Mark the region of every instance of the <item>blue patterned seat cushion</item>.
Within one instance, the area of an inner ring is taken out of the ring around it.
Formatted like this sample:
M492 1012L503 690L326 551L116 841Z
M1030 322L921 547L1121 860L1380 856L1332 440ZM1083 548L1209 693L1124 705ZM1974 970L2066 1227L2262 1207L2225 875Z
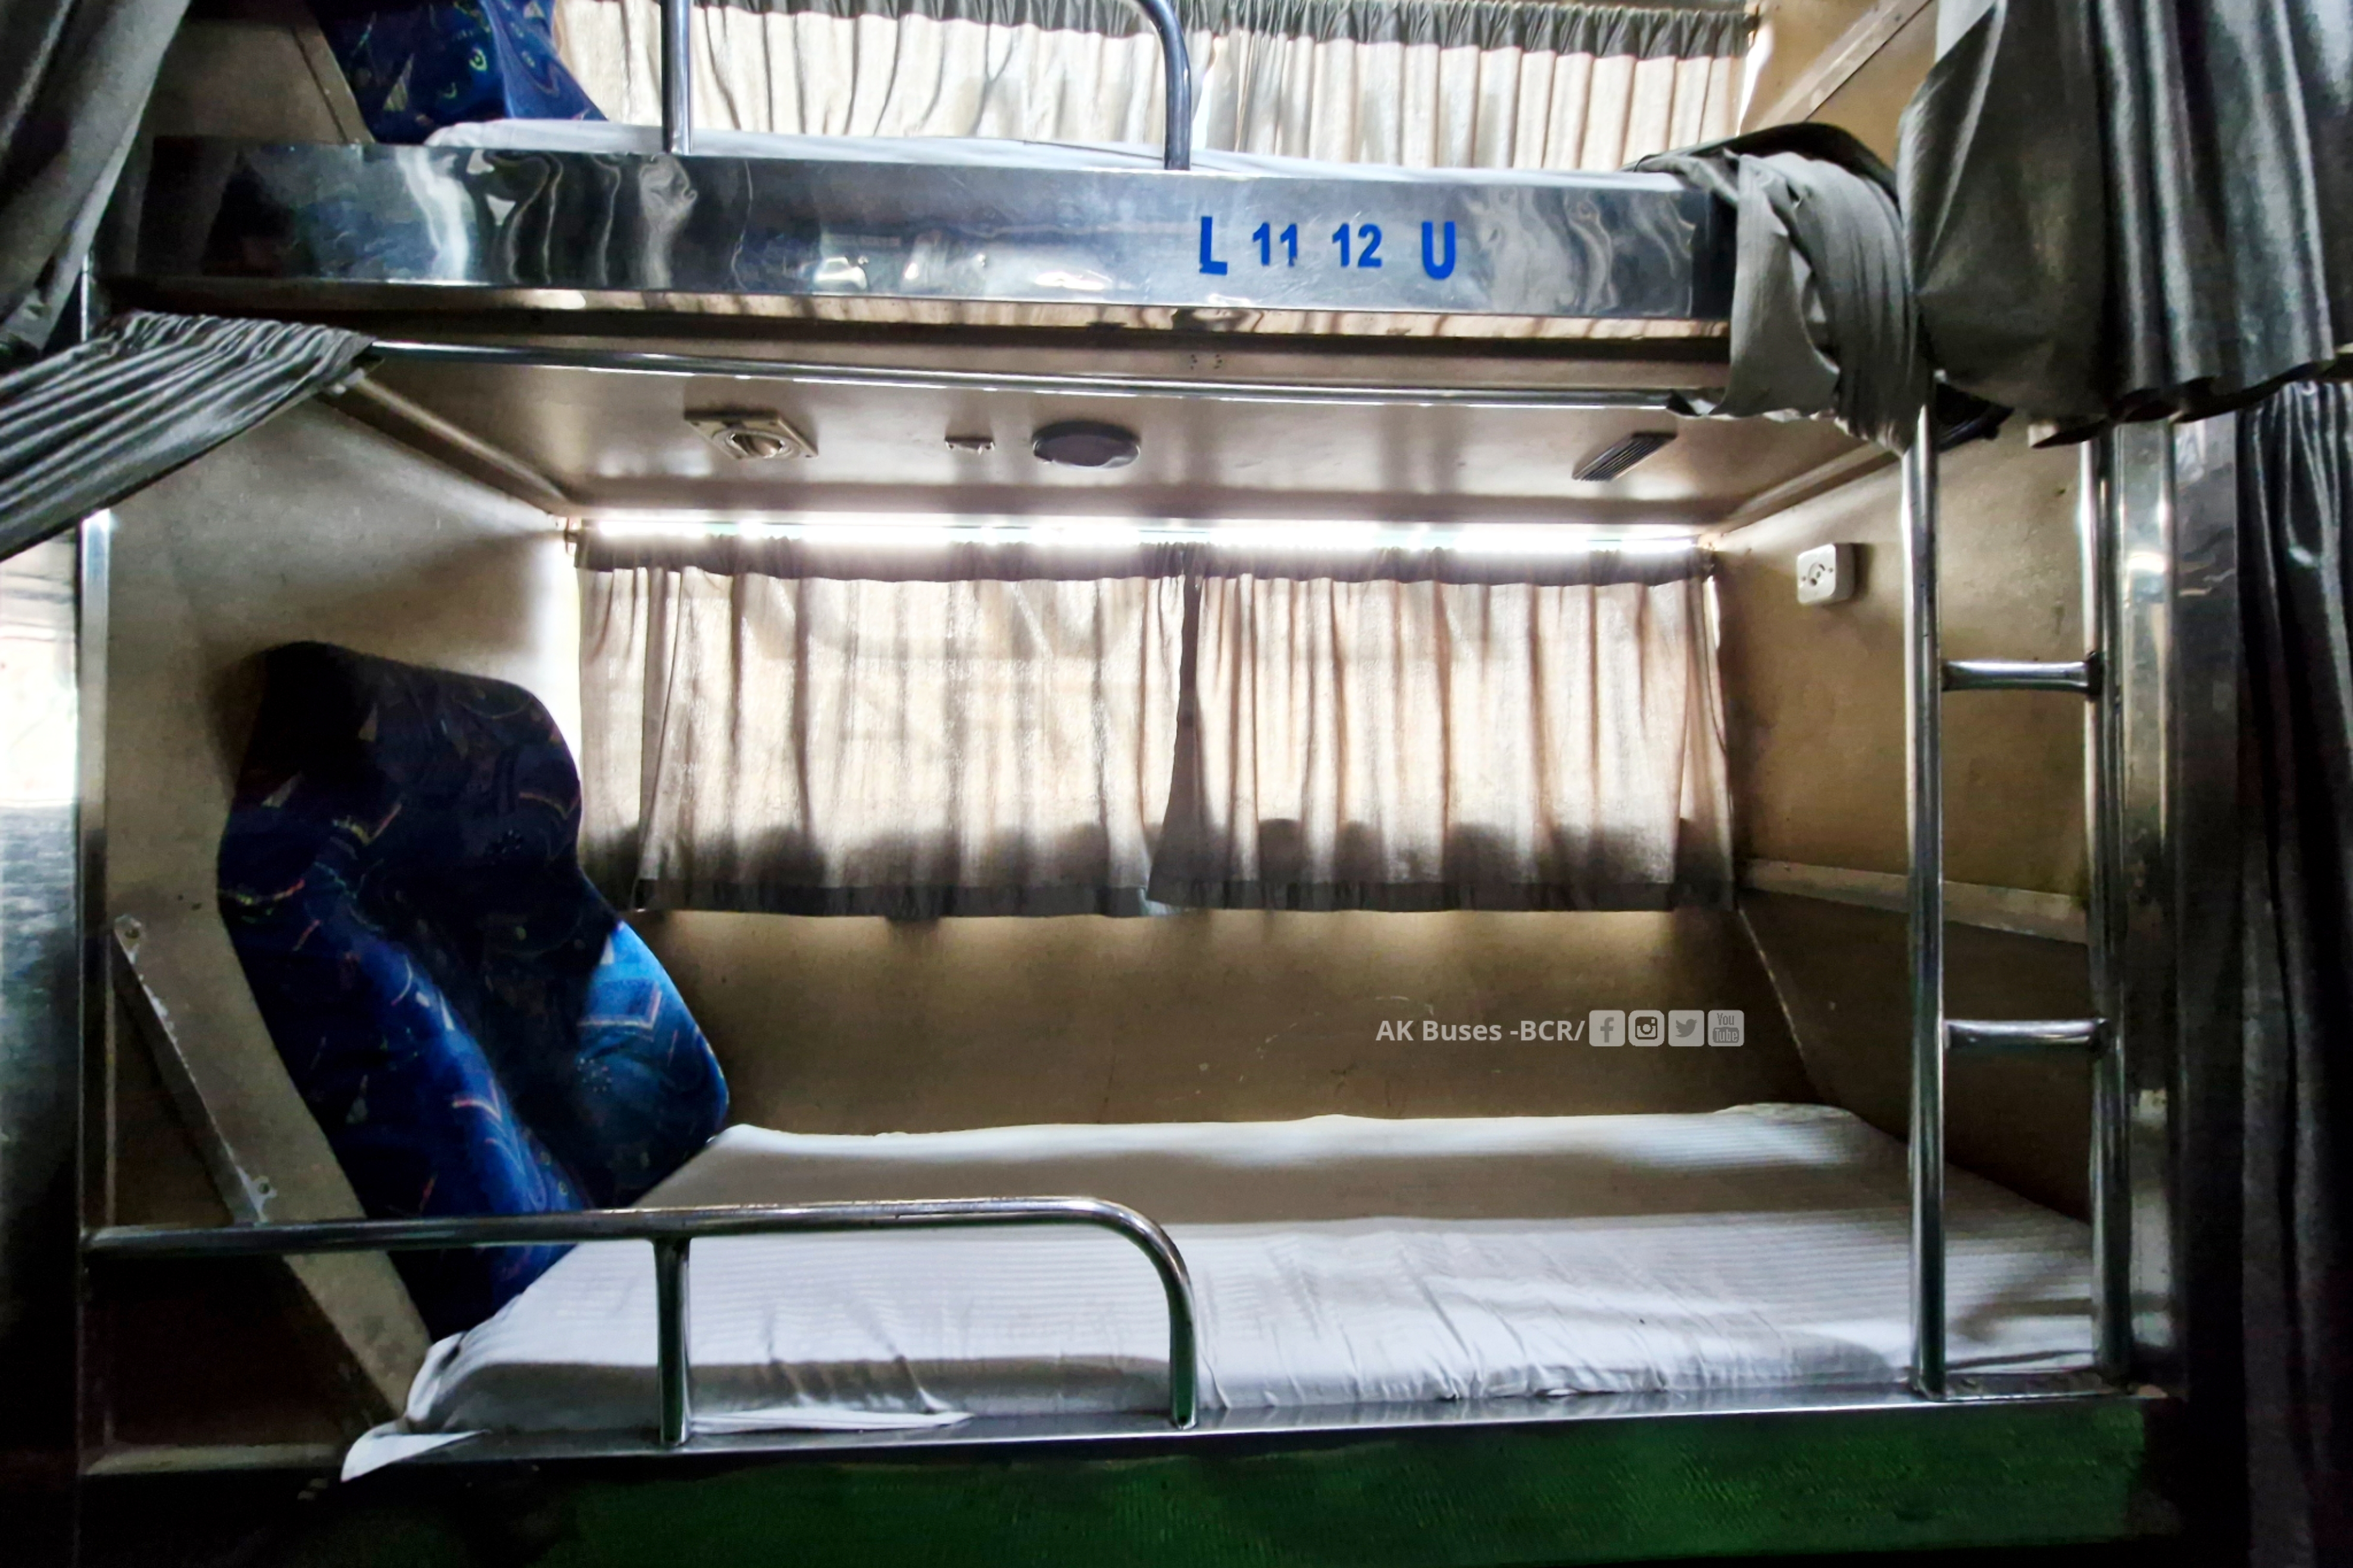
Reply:
M580 784L569 752L543 706L516 685L370 658L322 644L291 644L267 655L268 686L219 854L220 909L274 1043L371 1216L538 1213L629 1204L680 1165L724 1123L728 1094L717 1061L658 961L586 881L575 859ZM560 1247L396 1257L429 1327L443 1334L480 1321L554 1261Z
M437 129L459 122L510 118L596 120L604 118L564 65L554 44L547 0L441 0L407 4L362 0L313 0L313 11L357 100L371 134L385 142L421 142Z

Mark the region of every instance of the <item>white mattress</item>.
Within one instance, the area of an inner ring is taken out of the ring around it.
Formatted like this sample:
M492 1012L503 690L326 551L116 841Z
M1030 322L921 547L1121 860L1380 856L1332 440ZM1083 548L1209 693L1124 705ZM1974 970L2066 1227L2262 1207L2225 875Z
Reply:
M1757 1105L1714 1114L1409 1121L1328 1116L1296 1122L1030 1127L855 1138L732 1128L646 1199L646 1206L1010 1194L1090 1194L1126 1203L1162 1221L1187 1260L1199 1300L1203 1408L1255 1409L1642 1391L1898 1384L1908 1354L1906 1189L1902 1146L1842 1111ZM987 1414L1156 1411L1166 1404L1165 1300L1149 1263L1112 1234L1055 1229L786 1237L700 1242L691 1256L691 1336L700 1429L916 1426ZM438 1433L641 1428L655 1410L653 1284L647 1246L579 1247L489 1321L434 1346L401 1422L353 1456L353 1473ZM2089 1363L2087 1227L1957 1170L1949 1173L1952 1361L1957 1369L2047 1368Z
M1132 143L1067 143L975 137L857 137L696 129L692 148L696 156L785 159L1073 170L1156 170L1163 166L1162 148ZM1420 184L1591 184L1592 173L1490 168L1416 168L1196 149L1191 161L1195 172ZM606 121L516 119L466 122L438 129L427 139L429 145L513 150L616 153L657 153L662 150L660 128ZM1666 174L1611 174L1603 177L1640 188L1681 190L1682 182Z

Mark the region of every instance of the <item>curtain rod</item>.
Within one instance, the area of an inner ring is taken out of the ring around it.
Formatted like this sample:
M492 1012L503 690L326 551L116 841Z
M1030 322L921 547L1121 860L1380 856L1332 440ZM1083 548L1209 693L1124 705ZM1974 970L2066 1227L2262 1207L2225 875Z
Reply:
M1082 374L973 371L837 364L653 351L378 340L370 352L376 361L408 363L499 365L610 374L784 381L812 384L1124 397L1185 397L1233 402L1321 405L1447 406L1493 409L1672 411L1682 394L1656 388L1478 388L1218 381Z

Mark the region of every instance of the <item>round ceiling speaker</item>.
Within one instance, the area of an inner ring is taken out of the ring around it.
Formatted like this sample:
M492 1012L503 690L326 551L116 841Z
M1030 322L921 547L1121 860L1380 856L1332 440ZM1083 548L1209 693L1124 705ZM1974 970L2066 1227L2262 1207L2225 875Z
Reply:
M1038 458L1060 465L1086 468L1121 468L1134 461L1140 451L1140 439L1134 431L1108 423L1081 420L1058 423L1035 431L1031 448Z

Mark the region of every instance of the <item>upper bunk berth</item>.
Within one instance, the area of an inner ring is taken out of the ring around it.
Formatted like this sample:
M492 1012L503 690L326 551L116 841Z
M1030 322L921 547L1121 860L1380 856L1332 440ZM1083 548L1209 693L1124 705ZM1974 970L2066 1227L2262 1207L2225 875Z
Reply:
M427 145L275 144L173 138L156 145L127 277L177 301L264 309L343 304L405 309L504 304L546 309L647 309L862 320L939 320L919 307L1038 307L1023 323L1393 334L1424 318L1448 318L1447 335L1716 337L1730 314L1732 237L1710 197L1667 174L1493 170L1413 170L1244 154L1202 155L1189 170L1166 170L1134 148L1060 146L983 139L708 135L686 156L659 151L650 128L511 121L468 128Z
M773 108L744 103L743 19L672 3L659 7L658 72L642 37L599 55L598 27L652 20L645 0L555 7L555 34L618 117L647 118L646 89L659 80L659 126L606 121L561 59L483 67L530 78L465 110L417 102L475 87L438 81L423 46L347 37L325 12L337 59L309 69L334 131L302 136L290 113L264 111L234 52L183 51L180 91L164 91L108 252L108 270L134 302L243 310L615 310L986 326L1121 326L1227 333L1568 339L1721 339L1731 311L1732 227L1719 203L1671 174L1620 172L1615 164L1730 128L1726 37L1746 37L1736 8L1713 4L1644 8L1388 5L1345 27L1399 35L1362 47L1359 121L1495 119L1490 74L1621 74L1616 125L1579 135L1572 154L1525 127L1507 156L1483 123L1461 148L1435 123L1415 146L1388 147L1369 124L1349 138L1251 132L1229 99L1269 94L1226 58L1254 20L1198 33L1203 74L1170 0L1009 9L1015 49L1074 37L1126 58L1125 74L1103 66L1092 113L825 114L827 135L775 133ZM1375 49L1462 54L1475 30L1478 103L1440 84L1376 86ZM1070 61L1024 71L1020 58L989 56L983 94L1084 98ZM1577 119L1581 112L1548 82L1513 94L1521 121ZM921 39L901 45L892 70L921 73ZM1313 152L1314 156L1215 150L1219 142ZM1599 16L1641 37L1588 37ZM844 61L813 56L794 68L819 78ZM741 129L697 126L714 104ZM1148 114L1161 147L1137 145Z
M1886 309L1822 264L1758 247L1725 186L1660 153L1732 129L1738 65L1723 38L1676 41L1692 19L1746 43L1737 5L1487 6L1401 0L1356 10L1505 31L1474 49L1450 36L1357 46L1354 136L1260 134L1242 122L1253 97L1294 118L1301 56L1250 81L1213 28L1198 71L1170 5L1147 0L1129 48L1124 72L1101 68L1094 117L784 115L739 78L760 49L728 29L776 26L776 15L670 4L652 29L653 0L568 0L578 39L620 16L634 73L590 79L624 121L550 118L565 106L499 100L497 116L390 127L383 102L298 117L238 108L235 68L183 69L125 180L100 268L115 304L332 323L374 340L347 410L543 509L568 516L865 511L1450 522L1556 520L1695 534L1849 478L1908 418L1849 408L1850 376L1804 345ZM1118 472L1031 462L1031 435L1076 417L1119 426L1142 457ZM1740 315L1774 353L1799 349L1800 394L1743 368L1734 303L1744 268L1775 297ZM1641 37L1524 37L1535 16L1622 19ZM406 57L311 66L321 89L417 71ZM1079 68L1067 60L1019 91L1070 100ZM1831 412L1829 420L1697 421L1683 415ZM1410 61L1366 62L1376 49L1429 55L1438 75L1415 86ZM1897 256L1893 203L1875 191L1878 247ZM1377 124L1420 115L1419 142L1383 142ZM1916 367L1908 338L1862 345L1898 367ZM1131 14L1124 0L1086 0L1093 27ZM806 96L840 60L799 61ZM892 73L923 70L903 41Z

